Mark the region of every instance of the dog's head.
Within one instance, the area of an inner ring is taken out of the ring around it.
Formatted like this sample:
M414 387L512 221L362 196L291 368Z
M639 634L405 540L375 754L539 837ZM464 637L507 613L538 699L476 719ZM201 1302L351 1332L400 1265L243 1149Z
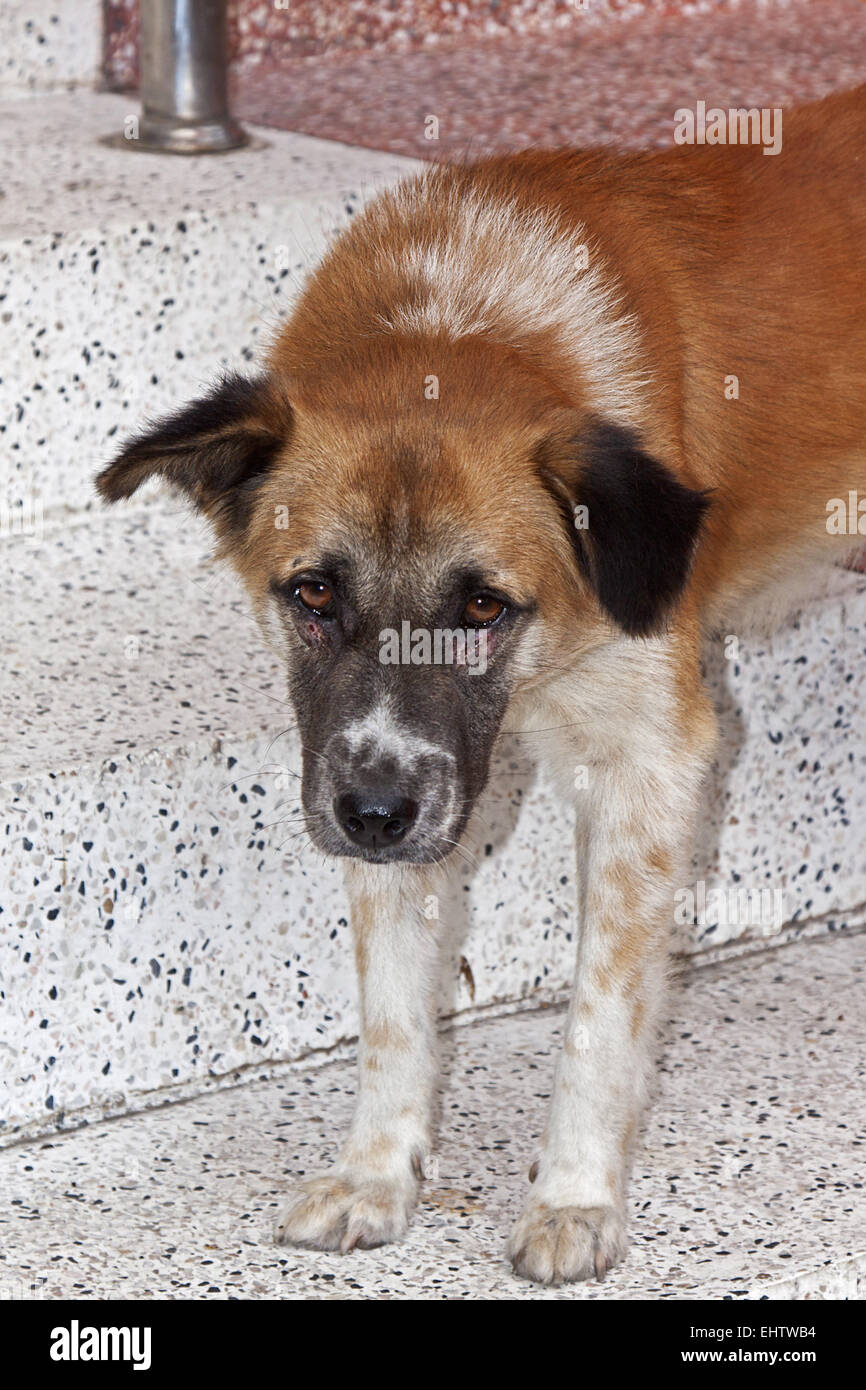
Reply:
M663 626L685 583L707 500L643 450L640 438L560 391L537 365L481 335L350 332L351 285L346 283L327 309L309 297L273 351L267 372L252 380L228 377L206 397L132 439L97 480L104 499L128 498L150 475L162 475L208 515L228 556L245 581L264 631L283 653L303 744L302 797L309 833L323 851L375 861L436 861L455 846L486 779L493 744L513 692L539 683L617 633L640 639Z
M203 399L134 439L98 479L106 499L126 497L155 472L189 495L212 519L224 552L241 571L266 634L282 649L303 742L303 802L312 839L325 851L375 860L427 861L445 855L459 838L486 777L493 744L510 696L621 631L640 638L663 624L684 583L706 500L648 456L631 433L565 408L531 377L475 345L423 361L409 353L342 382L339 399L271 374L252 381L229 378ZM438 378L439 400L423 394L429 379ZM409 404L413 378L419 400Z

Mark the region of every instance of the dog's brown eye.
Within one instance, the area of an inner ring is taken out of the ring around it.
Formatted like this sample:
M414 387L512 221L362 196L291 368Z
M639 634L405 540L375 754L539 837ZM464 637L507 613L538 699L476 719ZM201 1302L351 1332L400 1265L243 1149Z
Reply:
M333 603L333 592L327 584L311 581L305 581L296 586L295 593L303 605L312 612L322 615Z
M489 595L481 594L472 597L466 605L463 616L466 623L471 625L484 626L491 624L504 612L504 604Z

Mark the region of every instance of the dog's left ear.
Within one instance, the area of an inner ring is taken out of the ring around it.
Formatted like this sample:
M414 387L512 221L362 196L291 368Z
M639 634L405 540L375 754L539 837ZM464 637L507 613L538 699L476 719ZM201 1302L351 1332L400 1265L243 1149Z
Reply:
M97 475L96 486L103 499L111 502L130 497L149 477L159 476L189 497L216 525L223 534L242 529L248 518L255 489L263 482L291 431L291 407L280 398L269 377L247 378L236 374L228 375L206 395L196 399L167 418L148 427L128 441L118 456Z
M710 504L708 494L682 484L669 469L643 450L634 431L606 422L599 422L570 441L568 465L540 463L542 478L553 493L566 519L578 563L607 613L631 636L648 636L662 629L686 583L705 514Z

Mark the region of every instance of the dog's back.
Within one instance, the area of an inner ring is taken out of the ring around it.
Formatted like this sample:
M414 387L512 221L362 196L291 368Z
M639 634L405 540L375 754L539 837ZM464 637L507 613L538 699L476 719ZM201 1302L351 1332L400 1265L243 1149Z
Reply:
M437 167L376 202L327 257L277 350L276 361L293 375L339 355L363 356L384 326L395 335L485 339L508 345L568 398L581 393L589 410L637 428L648 449L689 486L712 490L713 503L692 579L692 591L709 621L813 557L840 556L858 540L828 530L828 504L866 483L866 95L865 87L783 114L776 154L759 144L704 145L625 155L602 151L535 151L486 159L468 166ZM341 343L321 338L324 323L339 327Z

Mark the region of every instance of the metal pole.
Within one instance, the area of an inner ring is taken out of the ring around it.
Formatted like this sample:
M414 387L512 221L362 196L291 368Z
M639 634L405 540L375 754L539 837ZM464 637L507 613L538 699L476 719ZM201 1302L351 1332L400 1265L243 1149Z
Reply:
M228 112L226 0L141 0L141 92L142 110L137 138L123 142L130 148L181 154L197 154L227 151L248 143L248 136Z

